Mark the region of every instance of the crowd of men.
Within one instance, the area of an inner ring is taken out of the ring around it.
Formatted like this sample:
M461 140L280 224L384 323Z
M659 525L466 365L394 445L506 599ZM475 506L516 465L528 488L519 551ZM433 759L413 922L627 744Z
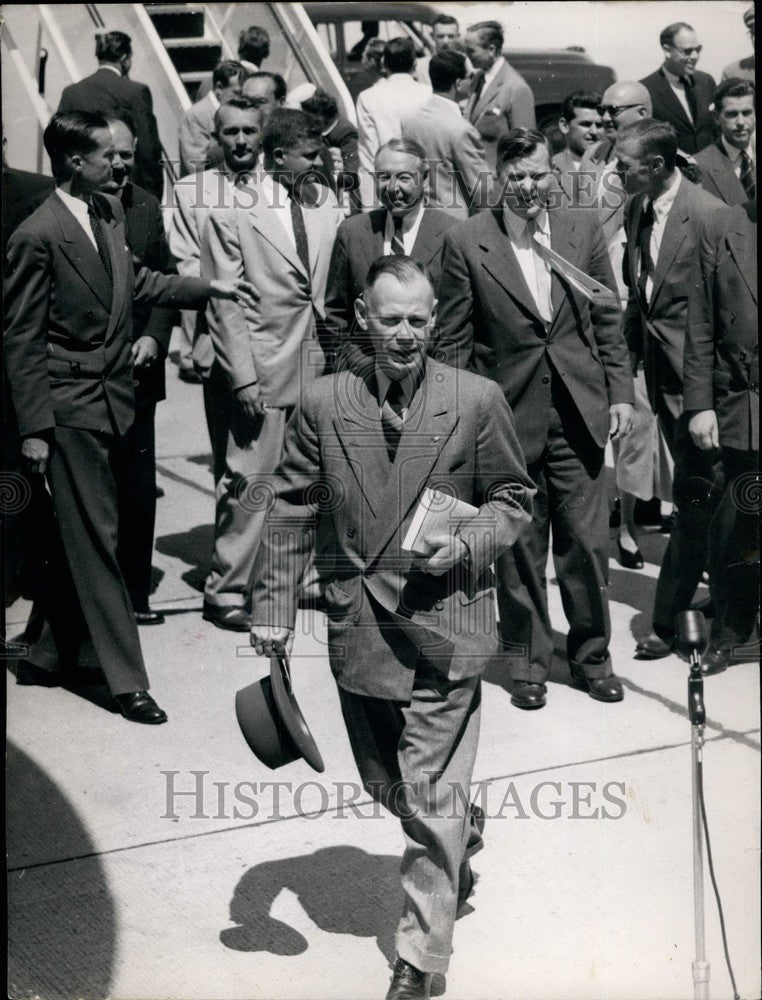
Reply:
M99 666L126 719L156 725L168 718L149 693L137 626L162 624L163 614L149 605L156 498L154 423L172 327L180 323L180 378L200 385L212 451L215 498L213 550L202 618L220 629L248 633L259 654L290 647L299 605L327 613L329 656L358 769L372 794L400 817L405 835L404 901L390 999L428 997L432 975L448 968L455 918L474 888L469 859L481 845L483 815L462 807L455 790L470 784L477 743L481 672L501 653L517 708L534 711L545 705L554 646L545 568L551 548L567 623L566 652L572 683L597 701L618 702L625 696L610 655L608 444L614 445L620 505L618 559L629 569L641 568L635 502L656 496L675 505L648 633L634 655L653 660L676 649L675 616L692 605L701 576L708 571L712 625L704 673L725 671L758 624L759 541L754 496L759 483L755 99L752 58L730 66L719 83L695 68L702 48L688 23L671 24L660 35L664 64L642 81L616 81L601 95L579 91L567 97L558 124L562 150L537 129L531 89L503 57L504 29L492 20L461 29L453 16L438 17L432 57L421 61L407 37L383 45L376 81L358 93L356 130L328 94L308 84L289 94L282 75L260 68L270 55L268 34L255 26L242 34L238 60L221 61L180 124L181 175L172 192L170 225L162 224L160 143L147 86L130 80L131 40L117 31L97 37L98 71L66 89L44 135L54 182L3 167L7 386L16 424L9 447L11 466L29 478L31 503L14 524L33 611L24 636L29 653L12 665L18 684L67 684ZM461 529L434 533L412 554L402 541L427 483L478 510Z

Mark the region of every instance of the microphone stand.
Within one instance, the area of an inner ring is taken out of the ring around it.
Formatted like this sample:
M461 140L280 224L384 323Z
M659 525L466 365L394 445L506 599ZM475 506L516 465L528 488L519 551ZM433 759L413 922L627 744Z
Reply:
M690 652L690 673L688 683L688 702L692 733L692 820L695 941L696 956L692 964L695 1000L709 1000L710 965L705 956L704 891L704 864L703 833L701 809L701 772L705 722L706 717L703 696L703 677L701 671L701 651L694 646Z

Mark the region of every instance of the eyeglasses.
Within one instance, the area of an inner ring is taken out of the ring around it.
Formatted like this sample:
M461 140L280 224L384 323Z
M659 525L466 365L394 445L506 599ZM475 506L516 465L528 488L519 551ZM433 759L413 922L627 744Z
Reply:
M701 54L703 46L699 45L692 47L685 48L677 45L669 45L670 48L684 56L689 56L694 53L697 55Z
M608 114L613 119L624 110L642 106L641 103L631 103L633 104L617 105L602 105L597 108L598 114L602 117Z

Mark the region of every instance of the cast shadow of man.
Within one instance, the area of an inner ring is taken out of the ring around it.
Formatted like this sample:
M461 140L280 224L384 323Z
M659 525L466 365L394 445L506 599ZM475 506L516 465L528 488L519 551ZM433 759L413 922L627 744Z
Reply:
M237 926L222 930L219 937L223 945L233 950L250 952L263 951L278 955L295 956L306 951L310 944L297 929L269 915L272 905L281 891L286 888L295 894L308 917L322 930L333 933L375 938L380 949L391 965L395 955L394 936L402 904L402 894L399 884L400 857L371 854L349 845L321 849L311 854L265 862L248 870L239 881L230 904L230 918Z

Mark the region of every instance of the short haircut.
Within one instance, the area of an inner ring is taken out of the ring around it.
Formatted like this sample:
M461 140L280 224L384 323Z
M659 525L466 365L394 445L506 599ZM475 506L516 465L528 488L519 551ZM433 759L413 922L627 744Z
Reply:
M275 149L292 149L305 140L322 141L322 121L315 116L301 110L286 108L276 108L270 116L263 135L262 146L266 161L272 162Z
M120 108L103 114L109 124L116 122L123 124L132 134L136 138L137 132L134 118L130 111L124 108Z
M374 64L379 71L380 71L386 44L382 39L373 37L369 39L363 53L363 57Z
M312 96L302 102L301 106L302 110L314 115L321 119L326 127L337 119L338 115L338 105L336 99L324 90L316 90Z
M411 72L415 65L415 50L412 40L406 37L400 36L389 40L384 47L383 58L383 63L389 74Z
M588 91L578 90L568 95L565 99L562 106L561 116L568 122L574 118L574 112L575 108L593 109L597 110L600 105L602 100L601 96L596 93Z
M716 90L713 97L714 110L718 114L722 109L722 103L724 99L728 97L733 98L751 96L755 101L755 84L750 80L735 78L728 78L721 83Z
M410 137L406 136L398 136L389 140L376 151L376 157L385 150L404 153L414 156L425 165L426 161L426 153L424 148L417 141Z
M218 65L213 72L212 78L213 86L218 86L228 87L234 78L240 82L244 68L241 63L235 60L225 60Z
M672 46L674 43L674 39L681 30L695 31L692 26L684 22L675 22L662 30L659 37L660 46Z
M240 58L258 65L270 55L270 36L266 29L253 25L241 31L238 46L238 54Z
M259 71L247 76L245 82L257 79L269 79L273 81L274 89L274 97L279 102L285 99L287 92L287 86L285 80L280 74L266 71Z
M236 95L220 104L220 106L216 109L214 117L214 132L219 131L223 109L230 108L241 110L251 111L259 116L261 125L262 110L251 98L239 95Z
M465 56L460 52L449 50L432 56L429 65L429 74L433 90L439 92L449 91L455 85L458 80L465 78L466 74L466 65Z
M132 55L131 37L124 33L119 31L113 31L95 35L96 48L95 55L99 62L107 62L116 63L123 57Z
M504 32L501 24L493 20L488 21L483 21L469 26L468 30L472 32L478 32L480 45L484 46L489 45L494 45L499 53L501 52L504 44Z
M515 128L504 134L498 142L496 150L496 163L501 166L508 162L530 156L541 146L546 148L550 152L547 139L544 134L536 130L523 128Z
M69 112L58 112L52 116L43 133L43 142L51 162L52 171L57 182L69 179L71 175L66 163L67 158L77 154L86 155L98 149L98 143L93 136L94 131L109 128L107 117L98 112L88 112L73 111Z
M433 26L440 25L454 25L459 27L459 22L454 16L442 13L440 13L435 18L433 22Z
M379 257L371 264L367 273L364 285L364 294L371 290L382 275L389 274L403 284L411 284L418 277L423 277L429 285L433 294L435 294L433 283L427 269L419 262L408 256L391 254Z
M657 155L663 158L667 170L671 171L675 169L678 149L677 134L675 128L668 123L652 119L642 119L619 130L617 136L617 142L628 139L633 139L638 142L640 159L649 159Z

